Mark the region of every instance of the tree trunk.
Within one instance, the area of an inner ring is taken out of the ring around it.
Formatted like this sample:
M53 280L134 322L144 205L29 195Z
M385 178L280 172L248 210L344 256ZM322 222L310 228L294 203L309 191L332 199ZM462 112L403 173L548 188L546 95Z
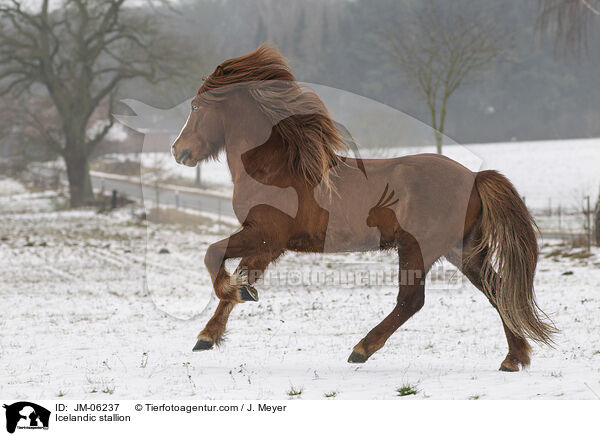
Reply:
M436 150L437 153L441 155L442 153L442 146L443 138L442 133L436 130L435 130Z
M450 97L446 94L444 94L444 98L442 99L441 108L440 119L438 125L438 130L436 130L436 139L437 153L441 155L442 154L443 132L444 134L445 124L446 112L448 97Z
M442 143L443 141L442 132L438 130L437 116L435 106L436 102L435 101L435 97L432 98L430 96L428 99L428 106L429 106L432 123L431 127L434 133L434 137L436 144L436 150L438 154L442 154Z
M69 185L70 199L70 204L72 208L84 206L93 203L94 197L89 170L89 165L87 157L80 149L74 149L76 150L66 151L65 160Z

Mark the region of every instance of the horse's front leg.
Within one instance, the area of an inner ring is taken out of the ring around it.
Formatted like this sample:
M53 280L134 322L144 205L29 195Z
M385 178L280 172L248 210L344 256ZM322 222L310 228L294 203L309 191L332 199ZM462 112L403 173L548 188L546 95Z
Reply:
M205 257L206 266L211 276L216 294L220 301L213 316L198 336L197 342L193 349L195 351L210 349L222 339L230 313L236 304L246 301L257 301L258 293L251 285L257 281L270 263L283 253L282 243L278 243L275 238L253 227L244 227L242 230L225 239L210 246ZM242 257L240 263L233 274L229 275L225 268L225 259Z

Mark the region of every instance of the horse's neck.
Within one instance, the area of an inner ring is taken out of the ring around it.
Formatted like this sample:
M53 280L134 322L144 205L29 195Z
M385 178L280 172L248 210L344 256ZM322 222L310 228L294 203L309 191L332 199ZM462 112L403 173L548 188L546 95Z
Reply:
M244 166L242 159L243 154L261 145L252 143L247 138L239 137L228 142L225 148L227 158L227 162L234 182L241 180L247 175L247 170Z
M241 154L244 153L236 147L232 147L226 146L226 153L227 163L232 176L232 179L234 183L243 175L245 171L243 165L241 158Z
M227 157L228 165L232 175L234 182L245 175L245 170L241 158L244 153L257 147L265 143L271 135L272 125L258 109L254 102L236 95L229 104L231 105L227 111L228 115L225 121L225 136L226 144L225 148Z

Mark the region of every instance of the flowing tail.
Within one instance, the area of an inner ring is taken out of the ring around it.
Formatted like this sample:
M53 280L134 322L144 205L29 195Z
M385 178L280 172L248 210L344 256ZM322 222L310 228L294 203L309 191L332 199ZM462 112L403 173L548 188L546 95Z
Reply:
M489 170L477 173L475 183L482 205L482 237L475 248L474 255L481 253L486 255L482 272L484 291L497 307L504 322L515 335L549 345L553 344L552 335L558 331L548 317L537 305L534 293L534 277L538 256L538 249L536 233L536 225L526 206L509 180L498 172Z

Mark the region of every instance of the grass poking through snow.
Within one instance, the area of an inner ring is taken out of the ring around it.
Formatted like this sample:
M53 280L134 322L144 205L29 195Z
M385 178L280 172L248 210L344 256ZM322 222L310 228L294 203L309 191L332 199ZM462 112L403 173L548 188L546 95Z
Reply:
M288 396L293 398L294 397L299 397L301 396L303 392L303 387L297 388L292 385L291 384L290 389L287 393Z
M415 395L419 392L416 385L412 385L407 383L400 387L396 389L397 394L402 397L404 396Z

